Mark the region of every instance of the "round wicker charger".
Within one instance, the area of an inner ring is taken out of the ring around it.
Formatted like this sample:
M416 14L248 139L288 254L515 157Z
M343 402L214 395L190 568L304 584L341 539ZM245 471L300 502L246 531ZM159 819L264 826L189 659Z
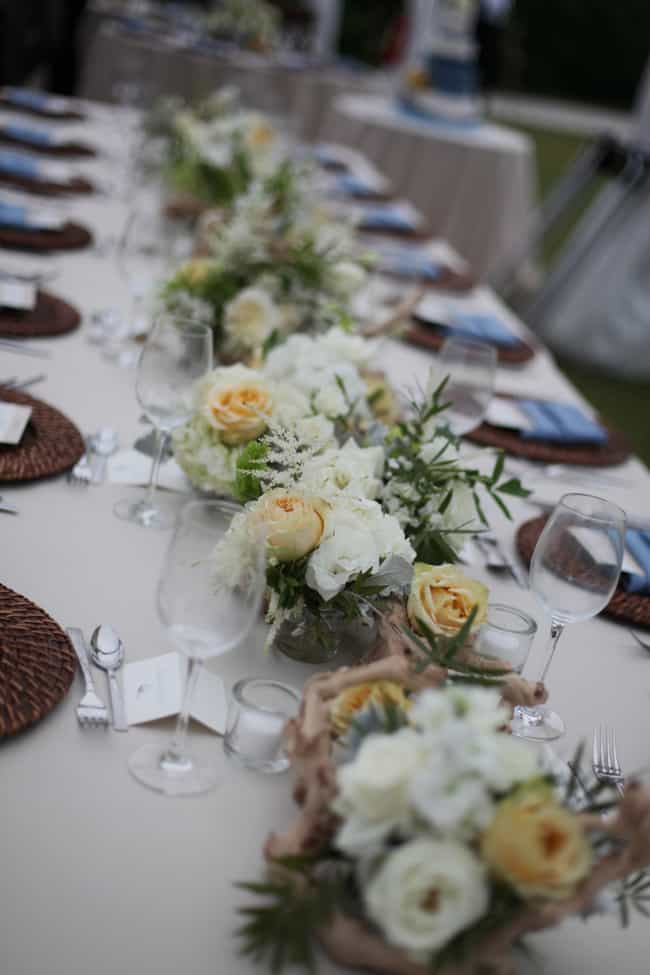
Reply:
M617 431L607 428L608 440L603 446L591 445L565 444L539 440L529 440L521 437L518 431L495 426L484 421L475 431L465 435L467 439L485 446L500 448L512 455L540 462L590 466L613 466L623 463L630 455L630 448L624 436Z
M436 352L440 350L445 341L449 337L445 330L433 323L420 321L417 316L413 316L413 320L405 336L410 343L429 349ZM499 363L503 365L521 365L531 360L535 355L535 349L522 340L515 345L507 346L495 345Z
M71 110L66 111L62 113L58 112L53 112L26 105L18 104L0 94L0 107L6 110L35 116L53 121L82 121L86 118L83 113Z
M62 158L93 157L97 155L96 150L90 146L72 141L58 144L43 143L17 137L0 131L0 145L7 145L27 149L33 153Z
M650 629L650 596L625 592L620 585L603 612L608 616L627 625L643 626ZM534 549L548 518L547 514L525 522L519 527L516 537L517 548L524 564L530 565ZM572 571L576 574L588 575L590 558L585 550L576 540L574 545L563 545L562 559L563 568L570 564Z
M0 738L12 735L42 719L60 702L70 688L76 670L76 656L65 633L51 617L29 600L0 584Z
M66 222L61 229L51 230L32 230L15 227L0 227L0 246L14 249L41 252L83 249L93 243L92 233L78 223Z
M32 406L32 415L20 443L16 446L0 444L0 482L36 480L65 472L73 467L85 451L84 441L77 427L57 409L22 392L0 387L0 401Z
M76 177L66 182L58 182L28 177L2 172L0 176L0 185L4 185L21 190L44 196L59 196L71 194L87 194L95 191L92 183L84 178Z
M27 338L60 335L74 330L80 325L81 317L77 309L50 293L38 290L35 308L27 311L20 311L6 308L0 309L0 336L19 338Z

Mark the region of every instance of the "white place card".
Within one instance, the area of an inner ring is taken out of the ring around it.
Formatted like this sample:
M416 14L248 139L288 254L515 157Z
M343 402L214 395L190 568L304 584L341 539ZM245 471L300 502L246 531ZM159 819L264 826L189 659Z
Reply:
M136 449L128 449L118 452L108 459L107 471L109 483L143 486L148 484L151 470L151 459ZM184 473L175 460L171 459L161 465L159 479L159 486L165 489L180 492L187 492L190 488L190 484Z
M12 445L17 445L20 441L23 435L32 413L32 407L22 405L0 402L0 443Z
M32 310L35 306L36 302L36 288L34 284L14 279L0 279L0 307L24 311Z
M145 723L178 714L181 707L187 669L187 661L181 654L174 652L128 664L123 668L123 684L128 725ZM221 678L202 667L194 694L190 713L191 717L218 734L223 734L226 726L227 705L224 687Z
M532 425L526 414L517 405L515 401L511 401L500 397L494 397L489 406L487 411L486 418L487 422L496 426L516 430L530 430Z

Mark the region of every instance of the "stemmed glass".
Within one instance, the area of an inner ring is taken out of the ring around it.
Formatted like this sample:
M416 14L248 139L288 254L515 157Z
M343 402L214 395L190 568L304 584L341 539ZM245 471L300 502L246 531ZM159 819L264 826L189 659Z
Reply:
M606 500L585 494L571 493L563 496L555 507L536 545L530 567L530 588L550 619L550 641L548 657L539 680L544 682L565 625L594 617L607 605L617 587L624 552L625 514L618 506ZM540 740L551 740L561 736L565 729L563 719L549 707L516 708L512 728L514 734Z
M253 529L242 542L240 579L234 580L216 577L213 557L215 547L224 538L234 515L242 508L226 501L190 501L182 510L163 565L158 584L157 603L159 616L171 639L180 652L188 658L188 670L182 705L173 737L167 749L156 745L146 745L134 753L129 760L129 770L138 781L150 788L168 795L196 795L212 789L218 782L215 767L198 763L189 752L187 738L189 717L193 696L204 660L230 651L243 640L257 620L265 584L265 539Z
M190 420L193 410L193 391L196 381L211 369L213 337L210 327L204 324L186 320L161 312L141 352L136 374L136 394L139 405L158 431L158 450L152 464L150 479L145 497L135 502L124 498L116 504L114 511L117 516L150 528L168 528L172 520L155 505L155 495L161 462L170 432Z
M455 436L461 436L474 430L483 420L493 396L497 365L497 352L494 346L476 341L452 337L445 340L440 352L439 359L442 375L448 375L449 379L443 392L443 400L451 406L442 414L441 419Z

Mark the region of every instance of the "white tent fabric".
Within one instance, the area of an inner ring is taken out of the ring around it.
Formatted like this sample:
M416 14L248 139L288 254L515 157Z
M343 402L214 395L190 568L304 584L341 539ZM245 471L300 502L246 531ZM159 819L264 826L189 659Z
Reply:
M544 307L544 316L536 325L537 331L555 351L618 376L639 380L650 380L650 170L644 182L628 196L621 180L606 188L581 222L572 240L572 247L597 223L601 214L616 203L615 216L596 237L580 263L568 277L566 283ZM637 121L630 131L629 146L650 154L650 60L646 69L637 104Z

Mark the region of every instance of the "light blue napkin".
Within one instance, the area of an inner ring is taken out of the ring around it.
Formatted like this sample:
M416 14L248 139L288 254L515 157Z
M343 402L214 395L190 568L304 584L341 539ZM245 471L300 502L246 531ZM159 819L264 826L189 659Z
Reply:
M8 204L0 201L0 226L13 227L24 227L28 225L27 212L27 208L23 206Z
M413 231L417 229L417 224L412 218L393 205L392 204L364 209L358 226L360 230L388 230Z
M623 587L627 592L650 595L650 532L628 529L625 536L626 546L639 564L643 571L642 573L622 573L621 580Z
M10 102L19 106L42 110L47 108L49 100L48 96L27 89L17 88L11 88L4 91L4 97Z
M522 439L543 440L558 443L567 443L599 446L606 443L608 439L607 432L575 405L545 401L521 399L516 402L534 426L530 429L521 431Z
M31 157L11 152L0 151L0 172L3 172L23 177L34 178L38 177L38 164Z
M451 321L443 326L446 331L468 338L490 343L499 346L513 346L519 344L521 340L497 317L489 314L459 313L453 315Z
M444 266L429 256L426 252L418 251L408 248L397 248L380 254L379 271L408 278L424 279L432 282L437 280L444 270Z
M345 169L347 168L347 164L342 161L336 152L331 150L327 145L318 145L313 148L313 157L321 166L336 166Z
M378 191L376 186L368 182L361 177L349 174L340 176L336 183L336 191L342 194L353 196L366 197L371 197L376 195Z
M50 145L52 142L52 137L50 133L44 130L34 129L17 124L8 123L0 126L0 132L8 137L37 145Z

